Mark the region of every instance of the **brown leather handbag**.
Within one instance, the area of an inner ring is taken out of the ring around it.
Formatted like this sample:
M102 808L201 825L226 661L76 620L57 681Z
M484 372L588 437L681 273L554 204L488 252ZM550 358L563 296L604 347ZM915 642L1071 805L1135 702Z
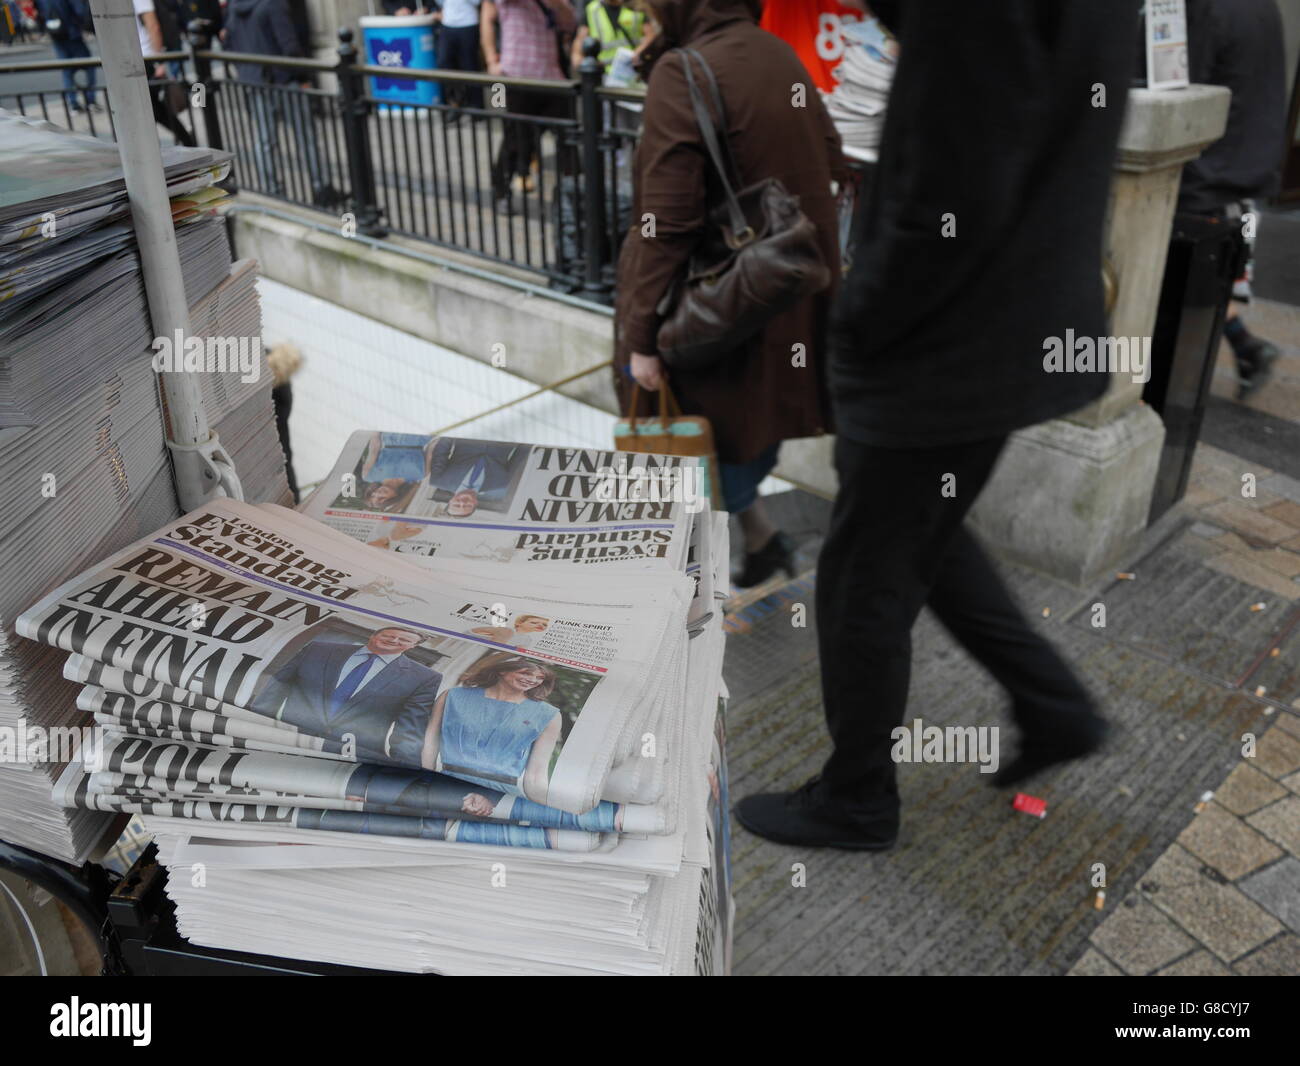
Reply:
M778 315L830 284L831 275L821 253L815 224L801 211L798 197L790 194L775 176L735 192L732 180L736 168L727 143L725 108L713 72L701 55L693 49L674 49L681 56L691 102L704 144L723 189L723 201L710 211L703 240L692 255L685 273L675 280L656 309L663 318L657 337L658 353L672 369L705 369L735 352ZM696 80L696 64L708 85L719 122L716 127Z

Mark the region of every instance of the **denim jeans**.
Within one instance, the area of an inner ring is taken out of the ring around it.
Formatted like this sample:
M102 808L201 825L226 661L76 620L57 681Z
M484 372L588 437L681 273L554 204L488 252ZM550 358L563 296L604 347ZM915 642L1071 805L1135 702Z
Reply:
M324 185L324 173L311 114L311 99L306 93L269 86L250 89L249 107L255 124L253 154L262 191L274 196L284 196L286 191L280 165L279 136L281 122L285 122L299 154L307 168L312 190Z
M778 460L779 444L771 446L754 459L746 463L735 464L719 462L719 474L725 510L736 515L753 505L758 497L758 486L774 469Z
M57 57L63 59L90 58L90 50L84 40L51 41ZM78 71L65 68L61 73L65 91L64 95L68 108L77 108L77 83L75 77ZM87 79L87 86L83 91L86 107L95 103L95 95L96 75L94 66L82 70Z

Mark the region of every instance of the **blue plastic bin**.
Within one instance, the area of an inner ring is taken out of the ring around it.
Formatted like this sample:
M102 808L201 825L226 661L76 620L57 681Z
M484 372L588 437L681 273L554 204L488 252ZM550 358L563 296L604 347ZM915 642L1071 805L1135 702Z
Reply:
M437 68L434 38L434 18L432 13L406 16L362 16L359 20L363 35L366 61L369 65L389 67L404 67L421 70L433 70ZM432 81L375 76L371 80L373 98L399 105L428 105L441 103L440 84Z

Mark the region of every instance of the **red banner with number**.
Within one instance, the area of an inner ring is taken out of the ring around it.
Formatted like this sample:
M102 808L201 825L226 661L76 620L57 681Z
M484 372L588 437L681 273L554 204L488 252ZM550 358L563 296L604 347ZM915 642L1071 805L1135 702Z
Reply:
M843 56L842 23L860 21L865 17L862 12L834 0L766 0L760 25L764 29L780 37L792 46L809 71L817 87L828 92L836 88L832 72Z

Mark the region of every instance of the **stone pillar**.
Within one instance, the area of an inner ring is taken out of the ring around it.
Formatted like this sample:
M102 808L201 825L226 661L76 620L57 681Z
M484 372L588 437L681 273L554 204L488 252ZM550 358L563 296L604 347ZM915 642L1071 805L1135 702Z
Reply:
M1102 398L1070 416L1024 429L1013 435L995 473L972 512L972 523L990 547L1008 558L1079 585L1127 559L1145 528L1164 437L1162 420L1141 399L1143 387L1130 373L1116 372ZM1153 333L1182 167L1225 132L1230 97L1228 89L1198 85L1172 92L1131 91L1120 141L1107 225L1106 254L1117 288L1109 329L1113 337L1149 338Z

